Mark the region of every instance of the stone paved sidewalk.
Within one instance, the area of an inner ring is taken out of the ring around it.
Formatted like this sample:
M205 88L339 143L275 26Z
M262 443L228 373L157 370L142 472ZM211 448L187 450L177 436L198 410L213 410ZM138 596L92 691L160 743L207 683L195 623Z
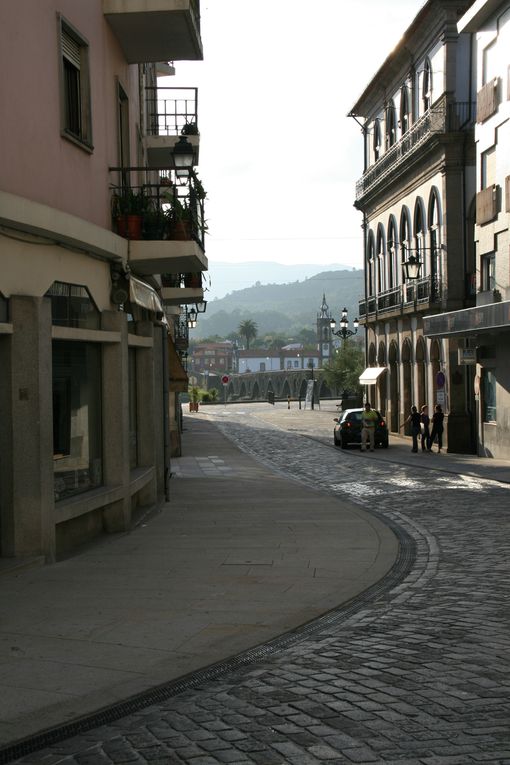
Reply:
M225 763L271 765L330 763L398 763L402 765L467 765L474 762L510 765L510 486L478 476L468 476L354 457L249 416L241 421L233 415L216 417L223 432L248 453L286 475L339 497L346 497L399 527L413 546L413 563L405 577L342 615L337 620L323 622L292 644L188 689L171 698L19 761L25 763L91 765L121 762L206 765Z

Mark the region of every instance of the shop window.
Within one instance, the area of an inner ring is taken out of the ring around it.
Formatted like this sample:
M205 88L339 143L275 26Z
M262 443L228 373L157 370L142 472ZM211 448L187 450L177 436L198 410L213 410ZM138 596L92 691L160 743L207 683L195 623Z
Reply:
M496 377L494 372L485 368L483 371L482 377L483 409L483 422L496 422Z
M56 501L87 491L102 484L102 445L101 408L101 346L92 343L61 341L54 341L52 358L53 380L53 440L54 462L54 488Z
M51 299L52 317L52 323L56 325L87 329L100 329L100 313L94 303L87 289L82 286L55 281L45 295Z

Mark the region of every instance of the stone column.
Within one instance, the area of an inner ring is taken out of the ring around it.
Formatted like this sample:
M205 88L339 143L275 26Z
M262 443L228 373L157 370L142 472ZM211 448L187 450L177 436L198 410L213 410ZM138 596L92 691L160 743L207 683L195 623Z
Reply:
M51 308L50 299L25 296L11 296L10 301L10 314L14 334L2 339L0 346L0 360L2 371L2 390L0 398L0 410L3 422L0 431L0 506L2 510L2 555L10 557L21 557L44 555L49 562L55 559L55 536L53 474L52 373Z
M109 486L122 486L124 491L122 499L106 507L103 512L105 530L109 532L124 531L129 529L131 524L131 500L129 490L129 386L127 317L124 312L104 311L102 315L101 325L103 330L119 332L121 336L120 343L103 343L102 358L103 365L102 376L103 469L103 483Z

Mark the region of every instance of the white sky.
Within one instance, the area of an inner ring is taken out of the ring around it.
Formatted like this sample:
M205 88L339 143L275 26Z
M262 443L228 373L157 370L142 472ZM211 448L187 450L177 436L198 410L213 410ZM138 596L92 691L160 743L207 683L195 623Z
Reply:
M201 0L204 62L176 62L176 76L161 84L199 87L198 121L201 137L198 173L208 193L206 212L209 228L205 249L210 262L274 261L282 263L337 263L362 268L361 214L353 208L355 182L362 173L363 150L361 132L354 120L346 115L425 1L422 0L221 0Z

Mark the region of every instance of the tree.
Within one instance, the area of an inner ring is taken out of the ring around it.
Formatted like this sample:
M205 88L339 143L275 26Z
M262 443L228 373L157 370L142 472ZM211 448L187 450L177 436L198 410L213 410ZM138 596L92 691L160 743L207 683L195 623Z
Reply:
M361 387L359 381L359 377L362 373L364 368L364 353L360 344L350 339L343 341L340 347L333 357L324 367L324 375L326 382L331 389L346 390L353 392L361 392Z
M257 336L258 330L257 324L253 321L248 319L242 321L239 325L238 330L239 335L240 335L246 339L246 348L249 349L250 341L254 339Z

